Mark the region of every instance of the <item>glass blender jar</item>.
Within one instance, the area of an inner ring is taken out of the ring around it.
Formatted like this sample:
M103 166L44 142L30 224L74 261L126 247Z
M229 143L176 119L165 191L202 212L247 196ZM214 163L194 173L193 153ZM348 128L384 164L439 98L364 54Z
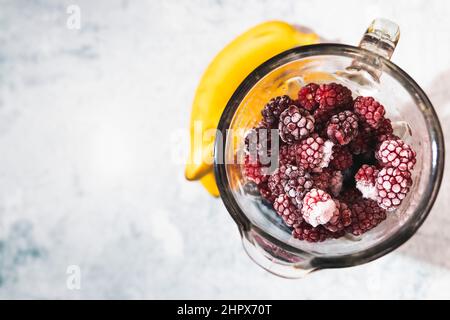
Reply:
M438 193L444 169L444 145L441 127L431 102L416 82L404 71L389 60L399 39L399 27L394 23L384 19L377 19L369 26L358 47L340 44L321 44L298 47L284 52L267 61L252 72L237 89L225 108L218 126L218 133L215 144L214 166L217 185L226 208L238 226L245 250L254 261L268 271L283 277L298 278L312 271L327 268L338 268L359 265L378 258L392 251L408 240L423 223L431 209ZM349 236L317 243L310 243L292 238L290 229L284 225L275 212L246 187L246 180L242 172L242 161L236 161L236 150L244 147L244 133L255 126L261 119L260 111L263 105L273 97L285 94L295 96L299 88L310 82L322 83L331 82L340 83L350 88L355 95L372 96L385 106L387 115L392 121L395 134L399 136L417 152L417 163L412 174L413 185L406 198L395 212L388 213L388 218L375 228L359 237Z

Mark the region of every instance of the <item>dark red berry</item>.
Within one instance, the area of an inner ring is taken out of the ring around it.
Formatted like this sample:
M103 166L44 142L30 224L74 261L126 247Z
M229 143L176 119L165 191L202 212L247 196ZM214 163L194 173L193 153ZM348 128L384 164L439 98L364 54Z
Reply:
M264 120L268 125L269 127L276 128L278 127L278 124L281 113L294 103L291 98L286 95L282 95L284 96L279 96L272 99L267 103L261 112Z
M272 136L270 127L267 127L267 123L261 122L255 127L248 131L245 137L244 144L245 142L245 151L253 156L262 157L270 157L271 153L271 140Z
M292 232L292 236L297 239L302 240L309 242L321 242L326 240L326 239L331 237L330 232L320 225L316 227L312 227L312 226L305 222L301 222L299 226L295 227L293 231Z
M356 186L362 194L364 198L375 200L377 199L377 190L375 186L377 178L379 171L375 166L371 165L364 164L360 168L355 175Z
M283 219L287 226L296 228L295 227L299 226L303 219L300 210L296 206L292 204L291 198L285 194L281 194L274 200L273 206L275 210Z
M267 173L267 167L262 166L260 162L249 155L246 155L244 161L244 173L247 178L252 181L259 185L260 184L267 181L269 177Z
M319 103L315 100L315 96L316 92L319 87L319 85L314 83L311 83L301 88L298 93L298 104L303 108L311 112L314 112L315 110L319 105Z
M279 128L280 137L284 142L289 143L293 143L299 141L304 138L310 135L314 130L314 118L306 110L300 109L294 105L290 105L285 111L283 111L280 117Z
M373 148L373 143L372 136L368 133L365 131L360 131L358 135L350 142L348 146L350 151L352 154L357 155L365 153L369 151Z
M379 171L376 182L377 194L377 201L379 206L389 211L392 211L398 208L403 200L406 196L409 191L412 184L411 173L408 171L402 171L397 168L388 167L383 169Z
M383 119L380 123L379 127L374 132L376 140L379 142L382 142L386 140L391 140L393 139L389 139L393 136L393 128L390 120L386 118L383 118Z
M313 135L303 140L297 145L295 147L296 155L296 159L297 165L307 170L311 170L320 171L320 169L328 166L330 160L332 155L332 151L333 143L330 141L326 141L317 134L313 134Z
M381 165L396 168L403 171L408 170L412 170L416 162L416 154L409 145L404 142L405 141L398 139L400 140L387 140L382 143L381 144L377 153L376 152L376 156L379 161Z
M341 192L341 193L339 196L339 200L346 202L348 204L352 204L360 200L362 200L362 194L354 187L350 187Z
M333 148L333 152L331 161L329 166L337 170L345 170L351 167L353 163L353 157L348 148L347 147L339 146L334 146Z
M295 145L283 145L280 147L279 156L279 160L280 166L283 165L292 164L290 165L295 165L296 157Z
M311 175L313 182L313 188L320 189L331 193L336 196L339 194L342 189L343 183L343 176L341 172L337 170L335 171L329 168L325 168L319 173L314 173Z
M330 140L335 143L342 145L348 144L351 140L357 136L358 132L358 117L352 112L347 110L339 113L331 117L328 123L327 130L327 134Z
M329 222L324 225L324 227L328 230L332 232L338 232L344 230L345 228L346 227L350 225L352 221L352 212L348 205L344 202L338 200L334 200L337 210L335 210L333 215Z
M330 83L328 84L321 84L316 92L315 99L319 104L319 108L327 110L339 108L349 104L352 102L352 92L346 87L336 83Z
M283 165L282 165L272 173L268 179L267 185L272 194L276 197L282 194L284 194L284 188L288 179L288 178L285 173L287 167Z
M268 202L268 203L273 204L273 203L276 198L276 197L273 193L268 186L268 182L264 182L257 186L260 194L262 198Z
M354 111L358 114L360 118L373 128L378 128L383 120L384 119L385 109L383 105L378 102L372 97L364 97L360 96L355 99L354 104Z
M285 174L287 177L287 181L284 188L285 193L289 196L298 207L301 207L302 201L305 194L307 192L311 189L313 185L313 181L309 173L303 169L298 167L288 165Z
M352 221L350 225L346 227L346 231L356 236L358 236L372 229L384 220L386 219L386 211L378 206L376 201L368 199L361 199L352 205L351 204L352 217Z

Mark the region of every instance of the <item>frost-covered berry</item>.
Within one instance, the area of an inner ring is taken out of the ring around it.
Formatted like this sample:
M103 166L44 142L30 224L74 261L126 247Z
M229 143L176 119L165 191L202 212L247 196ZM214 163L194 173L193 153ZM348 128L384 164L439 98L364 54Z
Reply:
M379 160L381 165L389 167L397 168L403 171L408 170L412 170L416 162L416 154L411 147L402 140L386 140L381 144L377 153L376 154L377 159Z
M293 143L299 141L304 138L310 135L314 130L314 118L306 110L300 109L294 105L290 105L286 110L282 112L280 116L279 129L280 137L284 142L289 143Z
M358 135L358 117L352 112L347 110L339 113L331 117L328 123L327 128L327 135L330 140L335 143L341 145L345 145L347 144Z
M411 173L408 171L402 171L397 168L387 167L380 170L377 176L376 184L377 192L377 201L379 206L389 211L392 211L398 208L403 200L406 196L409 191L412 184Z
M336 205L334 201L329 194L322 190L318 189L313 189L306 194L303 200L303 205L302 209L303 219L313 227L317 227L319 225L323 225L329 222L335 213L336 210L338 210Z
M376 181L379 171L375 166L364 164L357 172L355 175L356 187L362 194L364 198L375 200L377 199L377 189L375 185Z

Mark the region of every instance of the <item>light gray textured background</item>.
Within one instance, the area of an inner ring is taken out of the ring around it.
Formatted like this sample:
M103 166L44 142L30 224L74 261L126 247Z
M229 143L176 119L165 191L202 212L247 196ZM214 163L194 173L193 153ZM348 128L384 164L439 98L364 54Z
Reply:
M284 280L268 274L249 260L241 248L237 230L220 201L209 197L199 184L187 183L183 177L183 165L171 162L170 128L187 128L191 101L201 73L215 53L239 33L264 20L281 19L310 27L326 38L355 45L373 17L382 16L395 20L402 28L402 38L393 59L424 87L439 113L447 136L450 128L450 41L450 4L446 1L330 1L240 1L164 1L160 0L138 1L8 1L0 0L0 298L380 298L450 298L449 187L446 173L442 190L432 213L417 235L399 250L372 263L348 269L321 271L299 281ZM66 29L66 8L71 3L81 7L81 30ZM70 265L79 265L82 272L81 290L68 290L66 269Z

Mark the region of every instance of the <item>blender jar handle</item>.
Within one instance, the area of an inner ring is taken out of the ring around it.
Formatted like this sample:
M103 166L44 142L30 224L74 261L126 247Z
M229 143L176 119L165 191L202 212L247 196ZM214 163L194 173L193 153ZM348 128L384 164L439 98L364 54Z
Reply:
M398 42L400 35L400 29L397 24L387 19L379 18L372 21L362 38L359 45L360 48L370 51L376 54L375 56L369 56L365 57L361 60L354 60L352 64L348 69L360 71L363 70L369 73L374 80L378 82L382 72L381 68L381 64L378 57L380 56L386 59L390 60Z

